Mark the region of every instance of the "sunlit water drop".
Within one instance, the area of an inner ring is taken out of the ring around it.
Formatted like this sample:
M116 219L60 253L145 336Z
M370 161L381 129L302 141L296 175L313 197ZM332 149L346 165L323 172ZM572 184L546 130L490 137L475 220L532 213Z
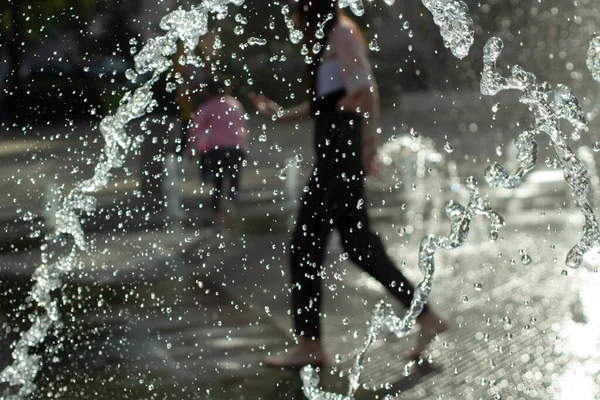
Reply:
M448 142L446 142L446 144L444 146L444 150L448 153L452 153L454 150L454 146Z

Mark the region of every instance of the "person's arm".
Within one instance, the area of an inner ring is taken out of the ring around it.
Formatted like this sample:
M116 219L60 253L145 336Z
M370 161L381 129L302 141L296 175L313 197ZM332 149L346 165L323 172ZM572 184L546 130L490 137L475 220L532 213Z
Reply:
M311 116L310 109L310 103L306 101L296 106L285 109L262 94L249 93L249 97L255 106L262 115L268 118L273 118L279 121L291 121L306 118Z
M310 109L310 104L308 100L298 105L285 109L280 108L277 114L280 115L277 120L284 121L290 121L303 119L311 116Z

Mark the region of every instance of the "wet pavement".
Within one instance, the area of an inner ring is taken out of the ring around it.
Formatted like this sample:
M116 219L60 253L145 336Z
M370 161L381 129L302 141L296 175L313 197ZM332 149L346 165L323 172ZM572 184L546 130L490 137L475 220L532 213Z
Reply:
M300 152L307 161L311 156L307 125L286 125L274 132L267 126L267 142L252 139L238 223L220 238L208 227L208 190L201 188L193 163L184 164L185 220L181 227L172 225L142 224L135 197L139 155L133 156L126 166L133 174L118 173L114 183L100 195L101 217L112 221L89 232L93 250L84 257L82 267L68 276L60 293L63 327L39 348L45 359L35 398L222 399L303 399L297 372L268 370L261 364L265 355L283 350L292 341L287 303L288 279L286 248L291 205L285 191L300 191L309 169L300 167L295 189L277 175L287 160ZM464 247L451 252L439 250L431 304L449 319L453 327L435 342L422 364L410 366L400 357L416 337L398 339L387 333L370 351L358 399L382 398L388 394L401 399L594 399L600 397L600 323L594 310L598 300L599 274L585 269L564 273L563 258L578 236L582 222L559 175L539 173L517 192L490 191L493 203L508 221L496 243L489 242L485 223L477 220ZM488 160L503 160L516 121L526 119L525 112L512 114L488 129L491 117L481 110L457 111L441 102L435 121L427 118L428 112L411 109L403 125L394 126L395 114L385 113L386 135L406 133L412 127L433 140L444 161L440 174L446 181L425 178L417 183L417 191L393 190L385 179L370 179L368 199L374 228L384 240L391 256L413 282L420 278L416 265L418 242L424 233L448 233L448 223L440 211L439 197L464 200L465 194L445 165L455 160L460 178L475 172L479 177ZM325 268L324 332L330 366L322 372L322 386L343 394L347 384L347 371L363 339L372 307L387 296L383 288L341 257L342 251L334 234ZM47 141L24 139L2 156L2 191L7 197L2 209L7 221L17 221L27 211L43 215L43 186L51 181L68 182L91 171L86 158L98 153L101 143L93 143L94 132L80 125L73 136L36 152ZM3 233L4 253L0 257L0 286L4 295L0 301L0 369L10 358L9 344L25 326L23 321L29 277L41 258L37 247L10 251L11 231L31 232L31 225L15 223ZM104 209L120 209L123 215L120 226L116 215ZM455 147L452 153L441 150L447 140ZM549 150L542 148L539 171ZM416 210L428 211L422 220L414 215ZM265 121L252 120L258 132ZM87 141L84 157L78 150ZM42 136L57 135L48 129Z

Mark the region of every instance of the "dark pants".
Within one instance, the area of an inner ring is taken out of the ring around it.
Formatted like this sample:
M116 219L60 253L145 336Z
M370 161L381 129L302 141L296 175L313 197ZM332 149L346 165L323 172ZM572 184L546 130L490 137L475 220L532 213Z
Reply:
M242 163L245 157L245 151L235 148L219 148L206 151L203 155L203 159L201 165L201 174L204 178L207 172L214 184L214 188L212 196L212 206L216 213L220 210L221 199L224 197L223 190L226 178L229 182L229 199L236 203L239 190L239 184L242 167Z
M333 112L317 116L315 137L317 158L315 168L308 184L308 190L301 201L291 245L291 264L293 284L292 295L292 308L296 334L308 338L320 338L320 308L322 288L320 272L326 254L328 238L334 227L338 229L344 250L352 261L382 284L401 303L409 307L413 297L414 288L396 267L389 257L379 237L371 231L364 196L364 178L361 157L361 118L353 114Z

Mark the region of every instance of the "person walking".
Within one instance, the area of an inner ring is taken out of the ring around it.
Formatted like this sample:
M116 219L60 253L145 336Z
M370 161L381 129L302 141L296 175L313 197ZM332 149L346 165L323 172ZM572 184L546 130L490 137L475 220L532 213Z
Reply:
M189 142L193 140L198 156L202 157L203 162L199 163L201 176L204 178L209 177L213 184L212 193L212 208L214 212L214 219L213 224L216 231L220 233L226 220L222 200L227 198L231 201L230 214L236 214L243 162L246 157L248 125L244 117L246 113L242 104L229 94L229 90L219 81L212 80L207 83L204 91L207 98L197 109L188 133ZM224 193L225 181L229 184L228 197Z
M303 32L303 43L312 55L312 62L306 65L310 100L285 110L264 95L251 93L250 98L261 114L267 117L277 116L280 122L313 117L315 125L314 144L316 157L314 170L309 179L308 188L301 200L290 247L292 288L291 297L294 328L298 341L297 345L281 354L268 357L265 361L268 366L280 368L295 368L310 364L318 366L327 362L321 338L320 309L323 292L319 273L325 258L328 239L334 228L339 231L343 248L353 262L380 282L398 300L406 307L410 306L414 290L412 285L390 259L380 239L371 229L366 207L364 181L366 175L378 173L376 160L379 130L379 105L378 90L368 58L365 41L357 25L342 13L334 0L299 0L291 2L291 15L295 25ZM418 359L429 343L439 334L448 329L448 323L426 304L417 320L420 330L416 345L404 357Z

